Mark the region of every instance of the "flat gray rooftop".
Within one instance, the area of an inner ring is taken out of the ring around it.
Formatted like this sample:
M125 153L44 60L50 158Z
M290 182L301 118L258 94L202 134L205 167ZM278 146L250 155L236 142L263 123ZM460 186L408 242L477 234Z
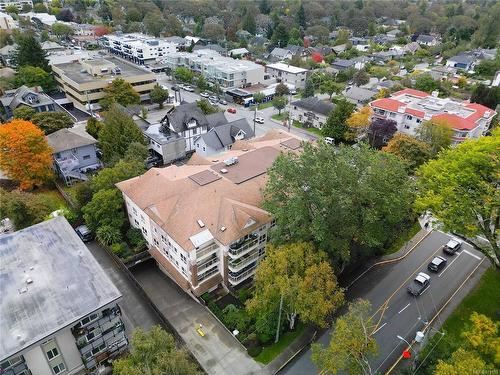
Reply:
M71 62L71 63L56 64L55 66L63 70L66 76L75 82L80 84L83 83L99 81L111 81L117 78L123 78L147 74L151 74L154 79L154 74L136 65L132 64L111 56L107 56L94 60L85 60L87 64L99 66L103 64L103 59L114 64L121 70L121 74L117 75L110 74L106 74L98 76L92 76L84 69L80 63Z
M108 277L87 248L64 217L58 217L10 234L0 236L0 361L6 359L52 334L79 321L83 317L120 298L121 294ZM28 277L33 283L27 283Z

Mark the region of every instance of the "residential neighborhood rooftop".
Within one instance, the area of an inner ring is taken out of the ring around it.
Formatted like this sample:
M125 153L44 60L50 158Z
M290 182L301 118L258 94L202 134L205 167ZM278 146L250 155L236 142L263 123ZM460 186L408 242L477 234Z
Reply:
M265 67L283 71L289 73L295 74L307 72L308 70L306 69L283 63L279 62L280 63L269 64Z
M78 321L83 317L120 298L121 294L64 217L60 216L13 233L0 236L0 274L1 278L0 289L1 294L0 305L0 360L4 360L50 336L60 330Z

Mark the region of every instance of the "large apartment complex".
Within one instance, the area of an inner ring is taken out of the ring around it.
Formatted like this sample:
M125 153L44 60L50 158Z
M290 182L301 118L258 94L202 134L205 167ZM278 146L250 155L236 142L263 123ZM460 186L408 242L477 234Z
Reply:
M446 122L453 130L453 143L457 144L471 138L477 138L481 136L488 130L492 120L496 113L494 110L476 103L462 102L447 98L439 98L436 91L432 95L425 92L412 89L404 89L393 94L388 98L378 99L369 103L373 110L373 116L378 117L385 118L396 121L398 127L398 131L409 134L414 135L416 130L423 121L429 120Z
M29 6L31 10L32 6L33 8L33 4L32 0L0 0L0 11L5 11L5 9L9 6L16 6L18 10L22 10L24 5Z
M0 236L0 295L0 374L5 375L66 375L90 373L126 348L128 343L118 303L122 296L64 217L60 216L16 232Z
M151 169L143 175L117 184L124 197L131 225L141 230L149 245L150 252L161 269L184 289L198 296L222 284L228 288L234 288L253 276L258 263L264 256L268 230L275 224L271 215L261 208L262 192L267 180L267 170L282 151L299 152L302 143L287 132L271 132L264 136L250 141L236 141L231 150L216 157L204 158L196 154L186 165Z
M166 54L176 52L177 49L175 44L159 38L155 38L139 33L132 33L134 34L111 35L104 36L100 39L105 48L110 52L131 60L143 66L145 62L156 61L156 59L161 58Z
M55 78L61 89L65 92L67 99L73 103L76 108L86 111L90 110L89 106L99 110L98 101L105 97L104 89L115 79L122 79L130 83L136 92L140 94L142 100L148 100L150 92L156 84L156 76L152 73L134 64L122 60L115 57L105 57L52 65Z
M178 52L165 55L162 61L165 65L171 69L182 67L188 68L192 71L203 75L209 82L220 85L223 88L232 88L247 87L252 85L264 83L264 67L251 61L234 59L229 57L225 57L214 51L207 49L202 49L192 53L186 52Z

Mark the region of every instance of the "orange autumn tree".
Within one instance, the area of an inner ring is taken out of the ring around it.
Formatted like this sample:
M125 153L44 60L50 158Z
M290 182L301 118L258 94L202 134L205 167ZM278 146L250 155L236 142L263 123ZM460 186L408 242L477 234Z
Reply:
M52 166L52 150L49 146L42 131L31 122L23 120L12 120L11 122L0 125L0 169L10 178L20 183L20 188L24 190L30 189L47 181L53 177Z

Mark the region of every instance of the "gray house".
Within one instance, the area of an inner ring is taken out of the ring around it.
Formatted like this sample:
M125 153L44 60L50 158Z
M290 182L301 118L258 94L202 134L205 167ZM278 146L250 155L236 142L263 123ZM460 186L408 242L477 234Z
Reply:
M245 140L253 137L254 133L246 119L242 118L229 123L224 124L211 128L208 132L201 135L195 140L196 146L196 152L202 156L210 156L230 149L236 140Z
M348 86L342 93L348 101L355 104L359 107L366 105L377 93L377 92L359 87L353 86Z
M62 110L55 102L53 99L43 93L42 89L38 87L29 88L23 85L19 88L5 91L5 95L0 98L0 108L3 108L4 117L8 120L13 117L13 113L15 109L21 106L26 106L31 108L38 112L53 112L58 110Z
M293 102L292 103L293 109L291 117L293 121L297 121L308 127L313 127L321 129L325 123L330 113L336 106L330 102L321 100L316 97L309 97Z
M84 181L88 179L84 173L88 171L100 169L102 165L97 156L96 148L97 140L84 131L72 128L70 129L62 129L46 136L47 141L49 145L53 150L54 168L57 174L64 180L67 185L71 185L76 180L82 180Z

